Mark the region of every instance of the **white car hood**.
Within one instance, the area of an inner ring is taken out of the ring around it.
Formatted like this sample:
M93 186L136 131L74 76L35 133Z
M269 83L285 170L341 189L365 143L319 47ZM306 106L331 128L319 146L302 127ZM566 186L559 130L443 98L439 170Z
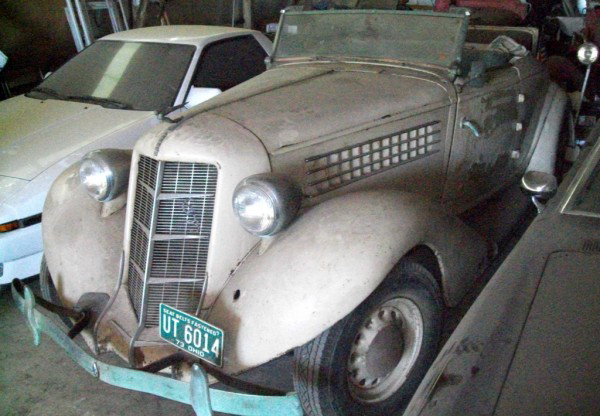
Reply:
M0 207L6 203L25 186L29 182L25 180L9 177L4 176L0 176Z
M0 175L27 180L32 179L64 157L100 138L136 122L148 118L153 112L111 109L91 104L50 99L42 100L19 96L0 102Z

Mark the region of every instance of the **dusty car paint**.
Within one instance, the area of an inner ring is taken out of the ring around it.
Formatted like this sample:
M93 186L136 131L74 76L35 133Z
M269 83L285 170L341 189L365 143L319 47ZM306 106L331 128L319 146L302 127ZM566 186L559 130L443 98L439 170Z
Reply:
M177 117L183 110L221 90L212 88L192 88L192 80L195 75L202 56L209 46L229 38L250 36L255 39L266 54L272 53L271 41L259 32L245 29L213 26L195 26L177 25L170 26L145 28L111 34L103 38L100 42L130 42L152 44L172 44L194 50L189 60L181 69L181 80L173 87L172 108L146 108L142 111L108 108L92 103L50 98L39 91L5 100L0 106L0 224L23 220L33 216L39 216L49 188L59 174L90 151L100 148L132 148L139 137L164 119L159 112L168 112L170 117ZM0 284L8 284L14 277L25 278L38 274L43 253L40 221L0 235ZM137 82L140 88L148 88L145 84ZM45 82L51 81L53 76L61 76L54 73Z
M127 207L99 220L101 204L89 202L86 213L79 206L85 192L65 176L55 183L46 207L44 230L49 268L67 302L73 304L81 293L98 290L98 286L78 277L90 272L86 263L98 266L93 272L112 295L118 287L112 306L103 317L97 340L101 349L116 350L136 367L174 351L159 340L156 327L146 328L136 317L128 294L131 234L139 162L143 157L168 162L214 163L219 174L202 310L197 313L227 331L225 372L234 373L259 365L309 340L347 314L370 294L402 256L420 245L434 252L447 306L458 303L488 257L488 243L454 216L516 179L525 170L539 141L556 141L557 129L540 127L554 108L561 109L561 97L549 83L541 65L530 58L512 67L490 70L492 88L461 87L451 81L447 68L364 61L284 63L196 108L176 124L157 128L137 142L133 158ZM300 184L305 196L299 217L292 226L271 239L262 241L244 231L230 209L233 189L246 176L270 171L288 175ZM69 212L90 227L79 249L58 233L69 224ZM460 125L462 118L470 118L483 129L478 139ZM123 250L125 260L123 282L118 282L118 260ZM118 235L106 236L105 224L126 230ZM361 172L348 176L344 163L361 166ZM490 182L477 181L475 174L492 175ZM274 329L251 338L248 334L267 327ZM56 198L71 188L74 197ZM77 255L84 259L80 263L66 260ZM495 157L486 152L497 150Z
M593 214L564 211L576 188L582 189L584 174L588 176L600 158L600 144L597 140L600 129L598 124L590 136L596 144L585 161L581 160L565 179L558 193L546 206L543 213L536 219L492 278L449 339L413 397L405 415L453 415L474 414L497 415L562 414L596 414L600 404L597 393L598 368L596 364L600 353L597 346L598 270L600 262L598 234L599 219Z
M327 201L308 211L283 234L263 243L266 248L252 252L228 282L206 319L222 327L228 335L225 370L233 373L259 365L313 338L349 313L377 287L392 268L410 249L425 244L436 254L442 272L441 281L447 305L456 305L470 284L466 276L475 276L485 263L486 245L482 238L439 205L411 193L383 191L349 193ZM319 240L319 245L310 244Z
M0 175L11 176L27 180L31 180L61 159L107 136L116 135L119 130L124 131L131 129L131 125L139 124L133 134L139 135L158 122L152 112L107 109L99 106L77 102L54 100L50 102L20 96L6 102L0 118L2 129L2 149L0 153ZM60 146L54 141L47 137L60 138Z
M209 267L209 283L203 308L207 310L222 293L209 317L226 328L230 334L228 348L240 355L226 361L226 368L236 372L259 364L307 341L349 312L372 291L401 256L417 245L422 244L430 246L439 256L442 271L446 300L449 305L455 304L462 296L476 274L477 268L484 262L486 247L483 243L473 244L479 237L457 237L467 234L462 225L455 224L457 239L467 242L468 246L480 248L468 250L472 255L457 255L456 248L462 245L441 244L435 236L433 225L434 212L452 223L451 217L444 216L442 208L433 204L429 209L416 212L405 202L405 210L398 210L396 220L389 224L392 217L376 210L365 216L373 228L381 227L382 231L378 238L388 237L394 244L382 247L374 240L368 245L358 245L355 249L364 250L361 258L342 242L359 236L359 240L368 235L368 228L358 235L349 223L339 225L334 234L340 236L339 247L331 246L329 250L320 253L316 268L308 267L305 275L317 279L313 284L306 284L306 293L299 298L306 300L309 293L313 293L320 287L319 279L327 279L339 284L328 287L329 296L323 296L320 306L314 308L316 318L305 322L296 337L275 337L264 344L259 355L253 355L252 359L243 355L241 351L249 350L246 343L253 341L243 336L246 326L239 323L239 313L236 309L253 303L241 300L234 304L232 292L253 286L259 286L254 279L273 279L273 284L266 285L263 289L247 289L248 293L258 296L264 289L270 293L269 302L274 309L281 309L285 304L290 312L295 311L288 319L280 320L283 326L292 319L297 319L297 310L290 307L290 296L284 291L285 285L274 285L279 281L283 282L279 268L288 263L278 256L287 253L298 255L304 239L299 236L315 237L314 228L323 223L310 210L289 230L274 240L264 253L258 257L254 251L241 266L237 265L257 241L240 229L229 208L229 196L237 182L250 174L268 171L270 168L266 150L258 146L251 148L245 153L240 146L245 143L256 141L255 135L231 120L233 111L230 105L217 105L214 110L201 113L178 125L165 127L141 140L136 147L136 154L145 154L167 160L198 161L198 155L202 154L205 161L217 161L225 171L227 165L247 168L231 179L228 186L219 186L221 209L215 209L223 218L216 218L214 228L228 226L232 230L222 236L238 233L238 242L247 241L237 253L226 250L216 250ZM308 206L330 199L332 208L340 196L351 191L359 191L369 187L378 179L394 183L394 178L406 178L405 184L415 183L414 178L419 176L421 170L427 168L432 176L425 178L425 183L431 180L431 187L420 187L415 191L440 199L442 194L440 182L449 153L449 148L441 148L434 155L399 167L396 171L392 170L368 177L314 198L306 198ZM340 148L359 139L361 128L357 127L340 132L334 131L325 137L332 140L310 146L304 143L272 149L271 159L273 166L289 169L289 173L301 178L306 167L302 164L284 163L288 160L304 160L297 155L315 156L332 149ZM418 123L440 120L438 130L442 134L452 127L446 126L448 113L452 113L453 94L446 94L446 101L440 100L435 111L435 103L429 106L434 110L427 113L428 120L419 115L387 118L378 117L368 124L373 136L391 137L405 126L409 128ZM81 275L87 267L85 259L79 266L74 262L58 262L55 258L71 251L69 239L58 238L55 234L62 227L55 227L51 232L45 224L45 239L53 243L48 245L48 264L53 273L59 275ZM130 336L137 324L124 288L119 291L114 305L104 321L111 323L112 333L118 328L117 333ZM115 284L116 268L121 249L116 243L122 236L108 237L107 245L95 243L95 257L100 249L103 253L99 275L108 280L105 286L106 293L111 293ZM80 281L76 290L64 278L60 292L74 303L83 292L99 290L97 284ZM337 261L345 256L349 259L372 259L373 263L367 262L350 262L339 270L330 270ZM253 325L273 324L268 314L256 314L249 312L243 316L256 316ZM139 333L140 340L149 343L159 342L155 334L147 329ZM390 230L411 226L410 239L398 239L399 233ZM348 274L354 269L364 271L355 275L355 285L344 287ZM258 77L258 88L265 77L276 76L285 71L280 68ZM122 227L122 210L103 221L111 221ZM286 71L304 74L312 69L297 66ZM364 196L365 200L381 202L387 197L375 194L375 198ZM431 83L434 90L444 91L440 77L437 84ZM129 245L127 232L123 244L126 259ZM249 160L264 160L253 168L248 165ZM52 202L49 198L47 210L52 222ZM256 267L274 272L272 274L256 273ZM124 356L123 346L116 347L119 343L104 347L119 349ZM220 243L222 247L231 247L230 238ZM307 126L312 125L312 118L302 117ZM439 166L437 175L431 168L434 162ZM318 210L325 210L328 204L317 205ZM299 266L292 275L302 276ZM297 86L296 78L292 77L288 82ZM135 179L136 171L134 162L131 176ZM394 109L385 109L381 113L394 113ZM333 296L331 301L338 306L330 308L329 299ZM231 257L228 261L222 257L226 252ZM61 189L60 181L55 184L55 189ZM227 286L223 289L233 271L235 271ZM134 193L129 192L130 206ZM89 227L95 222L86 218ZM296 241L287 235L298 235ZM282 289L280 296L272 291ZM236 100L232 105L245 105ZM275 138L265 143L278 143ZM324 275L316 270L329 270ZM410 224L422 224L414 229ZM402 190L401 180L396 186ZM340 289L344 289L344 295L340 296ZM320 70L319 74L331 72ZM72 202L67 200L65 204L69 206ZM305 183L305 192L310 193ZM336 134L340 139L332 139ZM247 137L238 141L237 137ZM341 198L337 204L344 203ZM361 200L359 194L354 197ZM422 234L414 232L419 229ZM243 281L243 285L235 284ZM76 215L91 215L80 213ZM83 199L83 192L79 191Z

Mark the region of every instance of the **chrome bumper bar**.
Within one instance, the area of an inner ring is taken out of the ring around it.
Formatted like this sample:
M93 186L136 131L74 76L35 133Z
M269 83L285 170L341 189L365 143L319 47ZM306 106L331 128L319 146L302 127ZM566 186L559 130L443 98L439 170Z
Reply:
M198 416L210 416L214 411L238 415L257 416L261 415L302 416L303 414L298 397L295 393L284 396L261 396L230 392L209 388L207 374L201 366L195 364L192 369L192 376L190 384L164 376L104 363L88 353L74 341L50 318L43 313L44 308L36 304L35 297L30 288L24 285L23 295L12 284L12 296L18 308L25 317L33 335L34 345L38 346L41 341L41 334L45 333L66 351L67 355L91 375L108 384L127 389L151 394L168 399L191 405Z

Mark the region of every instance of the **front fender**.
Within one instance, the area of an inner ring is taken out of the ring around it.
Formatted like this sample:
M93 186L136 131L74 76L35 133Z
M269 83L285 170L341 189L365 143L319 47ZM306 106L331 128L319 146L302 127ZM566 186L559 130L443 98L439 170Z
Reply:
M55 180L46 199L43 212L42 229L44 248L47 265L62 302L69 307L74 306L83 294L89 292L103 292L111 295L114 291L118 275L119 259L122 251L123 231L125 219L125 194L108 203L101 203L90 197L79 180L78 171L80 163L78 162L67 169Z
M260 365L312 339L352 311L379 285L394 266L408 251L419 245L426 245L432 249L439 261L446 304L455 305L462 297L486 259L486 243L479 235L437 204L411 193L382 191L373 191L348 194L325 202L311 209L303 215L287 230L270 241L265 239L261 246L253 251L233 274L209 313L208 320L224 330L227 338L225 344L225 372L234 373Z

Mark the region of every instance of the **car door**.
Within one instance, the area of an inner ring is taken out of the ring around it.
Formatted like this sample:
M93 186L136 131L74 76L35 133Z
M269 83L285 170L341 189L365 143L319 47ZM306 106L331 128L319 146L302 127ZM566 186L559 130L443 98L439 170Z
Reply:
M506 183L514 171L519 155L519 150L523 134L523 125L519 120L519 107L523 105L518 71L509 65L485 71L485 82L481 87L471 83L459 88L456 118L444 195L444 201L449 204L466 208Z

